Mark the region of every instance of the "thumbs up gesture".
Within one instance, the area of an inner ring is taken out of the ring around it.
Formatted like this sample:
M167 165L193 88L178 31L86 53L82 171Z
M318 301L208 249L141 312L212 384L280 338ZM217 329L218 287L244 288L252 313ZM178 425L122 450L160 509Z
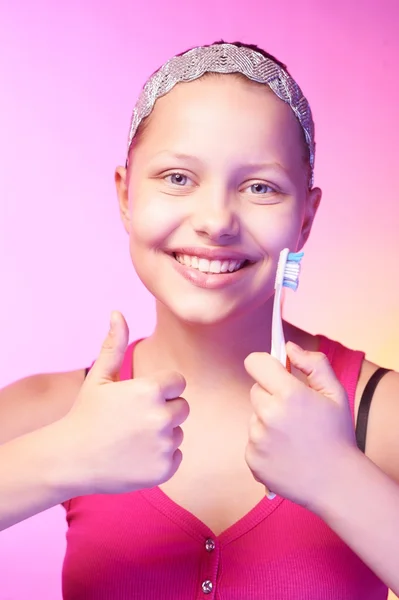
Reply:
M119 374L128 343L129 331L125 320L120 313L114 312L111 319L111 327L97 360L90 371L71 410L63 420L63 432L73 440L71 457L76 483L82 482L82 493L121 493L155 486L171 478L181 464L182 454L179 448L183 439L183 433L180 426L186 419L189 413L188 403L181 397L186 385L183 376L176 372L160 372L151 377L119 381Z
M307 377L307 385L292 375L275 359L265 353L254 353L248 356L244 366L255 382L250 395L254 411L250 424L248 444L246 450L246 461L255 478L273 492L311 509L332 485L346 485L336 480L337 466L351 452L356 451L353 423L346 394L327 359L323 354L305 351L292 343L287 343L287 352L292 365Z

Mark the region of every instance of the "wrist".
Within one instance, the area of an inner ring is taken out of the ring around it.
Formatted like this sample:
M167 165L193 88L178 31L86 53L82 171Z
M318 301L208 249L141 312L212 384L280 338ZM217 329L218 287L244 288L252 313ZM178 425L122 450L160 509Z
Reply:
M54 498L56 504L69 500L70 498L90 493L87 477L85 475L82 457L76 456L74 450L74 442L67 419L64 418L34 433L38 435L36 461L39 477Z
M311 501L308 506L310 510L327 522L332 515L340 512L346 505L352 494L351 490L357 486L357 481L368 461L367 457L355 446L344 446L334 453L334 457L328 466L326 464L325 475L322 480L317 493Z

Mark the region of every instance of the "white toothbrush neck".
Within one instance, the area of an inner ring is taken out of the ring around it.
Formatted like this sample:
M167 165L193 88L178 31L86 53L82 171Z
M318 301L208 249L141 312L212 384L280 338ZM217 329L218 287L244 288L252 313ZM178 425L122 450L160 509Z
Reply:
M282 313L281 309L282 305L282 299L283 285L277 285L274 298L272 326L272 340L271 355L279 360L283 366L286 366L286 359L287 359L284 334L282 320Z

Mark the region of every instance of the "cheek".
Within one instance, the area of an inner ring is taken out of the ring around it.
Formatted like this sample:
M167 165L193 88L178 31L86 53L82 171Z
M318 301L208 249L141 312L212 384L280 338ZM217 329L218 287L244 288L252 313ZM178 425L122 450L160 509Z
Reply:
M139 193L135 193L132 197L130 204L131 224L130 236L132 245L142 245L156 248L164 243L166 238L171 234L178 225L181 219L181 216L171 201L160 197L155 193L149 194Z
M253 220L251 229L254 237L258 243L267 254L272 254L279 253L284 247L288 247L290 250L295 251L300 238L302 225L302 213L298 210L294 211L291 207L284 207L281 205L260 207L261 211L257 211L256 219Z

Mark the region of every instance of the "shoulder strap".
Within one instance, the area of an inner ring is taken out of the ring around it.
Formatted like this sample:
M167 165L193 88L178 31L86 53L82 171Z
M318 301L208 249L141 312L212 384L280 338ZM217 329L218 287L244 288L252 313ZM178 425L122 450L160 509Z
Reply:
M133 364L133 353L135 346L144 338L141 338L129 344L126 350L123 362L120 373L120 380L127 380L133 378L133 374L132 370ZM91 366L85 369L85 379L88 374L94 363L94 361Z
M370 408L374 392L379 382L384 375L391 370L383 368L378 368L372 375L367 383L362 395L359 406L356 427L356 439L358 447L363 453L365 452L368 420Z
M319 336L319 351L326 355L333 369L336 376L347 393L348 401L353 421L355 424L355 400L357 387L362 365L365 357L364 352L352 350L335 341L323 336Z

